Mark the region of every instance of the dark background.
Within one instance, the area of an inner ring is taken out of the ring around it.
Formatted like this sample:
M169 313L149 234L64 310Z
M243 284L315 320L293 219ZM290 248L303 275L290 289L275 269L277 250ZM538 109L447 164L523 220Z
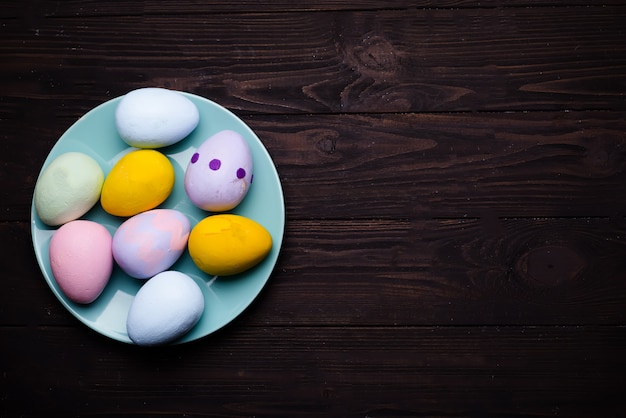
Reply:
M621 1L313 1L239 2L171 1L10 1L1 2L0 20L0 416L223 416L228 417L583 416L626 417L626 6ZM287 219L282 255L268 284L251 307L223 330L193 343L171 347L144 349L108 340L77 321L51 293L37 265L30 238L30 208L34 184L46 156L61 134L87 111L108 100L144 86L166 87L205 96L232 110L259 135L276 164L285 194Z

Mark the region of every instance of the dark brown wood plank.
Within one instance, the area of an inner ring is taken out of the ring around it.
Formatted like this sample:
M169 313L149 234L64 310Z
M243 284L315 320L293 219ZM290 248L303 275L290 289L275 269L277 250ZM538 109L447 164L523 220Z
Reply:
M459 114L447 115L381 115L329 118L313 116L302 118L286 117L269 119L252 117L246 119L265 142L278 167L288 199L287 207L290 218L412 218L479 217L487 215L498 217L543 217L580 216L622 217L626 212L624 196L626 191L626 125L622 113L555 113Z
M108 95L118 95L140 86L159 85L197 93L238 111L262 113L420 112L589 109L621 111L626 110L626 45L623 41L624 6L578 8L574 7L530 8L386 10L306 13L230 14L207 14L191 20L186 16L121 16L112 20L98 17L41 19L37 20L7 19L2 28L0 51L5 59L0 67L0 90L6 98L23 98L103 101Z
M279 269L259 307L266 323L296 322L347 324L491 324L625 324L626 284L624 280L626 245L624 224L618 227L604 220L501 220L488 218L464 221L396 222L343 222L323 221L290 225ZM306 307L302 306L302 295L306 295Z
M0 259L0 273L3 283L3 290L0 294L0 325L4 326L29 325L36 325L46 323L71 324L73 319L65 310L50 290L38 266L32 243L30 231L30 224L23 222L0 222L0 235L2 239L0 246L3 255Z
M602 112L520 113L499 114L412 114L353 116L242 116L264 142L276 164L286 197L287 214L290 219L460 218L489 216L502 217L623 217L626 213L626 121L622 113ZM82 108L57 102L52 109L34 101L11 107L0 148L4 164L0 165L1 175L12 179L3 189L4 198L0 205L0 216L6 220L29 220L32 192L42 163L55 141L80 115ZM20 146L24 140L30 141L28 147Z
M180 8L175 8L171 2L161 1L148 2L145 6L145 11L149 13L206 13L207 11L248 12L261 12L272 11L276 12L295 11L308 11L365 10L381 10L435 8L453 8L460 9L504 7L545 7L598 6L591 0L575 0L566 2L562 0L547 1L543 0L515 0L511 1L491 0L478 2L470 0L393 0L382 2L378 0L339 1L327 0L317 0L304 3L298 3L286 0L274 1L270 3L260 4L251 0L236 3L228 2L204 2L196 0L187 0L179 3ZM617 0L606 2L602 5L624 5Z
M289 417L297 416L388 417L413 416L619 416L625 410L626 330L620 327L576 327L435 327L413 328L306 327L300 328L279 327L231 329L194 344L166 349L143 350L111 342L83 330L71 328L0 327L0 352L3 392L0 407L6 416L52 416L170 415L249 417L254 416Z
M343 1L327 0L308 1L303 3L284 0L260 3L253 0L246 0L234 2L220 1L185 0L176 2L168 1L134 1L121 3L114 0L66 0L62 1L50 0L40 0L32 3L31 7L25 8L23 0L8 0L3 3L4 7L0 11L0 17L49 17L122 16L145 14L174 15L192 15L200 13L263 13L335 11L342 10L381 10L435 8L454 8L458 9L479 8L534 7L543 8L550 7L597 6L596 2L588 0L550 0L519 0L513 1L489 0L477 2L470 0L390 0L383 2L376 0ZM624 5L618 0L602 1L602 5Z
M626 222L616 224L607 219L501 219L486 217L479 219L415 221L335 221L331 220L289 221L281 256L268 285L253 305L243 316L243 326L292 325L451 325L589 324L622 325L626 322L626 282L623 273L626 269ZM6 238L2 245L4 257L0 263L6 291L0 294L0 321L2 325L63 325L78 324L55 299L37 268L26 223L0 223L0 233Z

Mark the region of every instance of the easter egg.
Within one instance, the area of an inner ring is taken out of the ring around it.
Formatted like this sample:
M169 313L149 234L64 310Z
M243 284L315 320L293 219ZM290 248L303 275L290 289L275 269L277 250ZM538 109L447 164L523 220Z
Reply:
M106 177L102 188L100 201L104 210L111 215L128 217L155 208L167 199L173 188L175 179L174 168L166 156L155 150L134 150L123 156L113 167Z
M85 154L77 152L68 152L56 157L42 172L36 183L33 199L37 214L44 223L51 226L57 226L79 218L90 210L99 200L104 178L104 174L99 164L92 158Z
M49 256L52 275L62 291L69 299L77 303L86 304L93 302L101 293L109 281L113 269L112 244L112 237L105 227L95 222L86 220L75 220L62 225L52 236L49 247Z
M196 282L186 274L175 271L165 271L148 280L139 290L131 303L126 322L126 328L129 337L135 344L149 346L164 344L176 340L191 330L199 320L204 310L204 299L202 291Z
M197 126L199 122L199 112L195 104L181 93L176 91L160 88L141 88L127 93L119 102L115 112L115 122L117 130L120 136L128 145L139 148L148 148L152 149L171 145L178 142L190 134Z
M269 232L260 224L248 218L239 215L229 214L218 214L203 218L192 230L189 237L188 246L189 253L193 261L199 269L211 275L226 276L237 274L247 270L261 262L268 254L272 247L272 238Z
M126 220L119 226L114 235L112 245L113 257L122 270L132 277L142 279L149 278L170 268L178 259L185 250L190 230L190 222L184 214L178 211L170 209L154 209L136 215Z
M252 183L253 171L253 163L251 154L248 144L242 136L236 132L228 130L223 130L205 140L191 157L185 172L184 187L187 194L192 203L202 209L214 212L223 212L234 208L244 199Z

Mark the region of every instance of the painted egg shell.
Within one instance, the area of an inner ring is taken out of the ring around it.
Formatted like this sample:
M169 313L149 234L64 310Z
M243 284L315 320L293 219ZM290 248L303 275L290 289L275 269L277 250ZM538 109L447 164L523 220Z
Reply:
M202 291L196 282L186 274L175 271L165 271L148 280L139 290L132 302L128 313L126 325L128 336L135 344L148 346L164 344L173 341L189 332L198 322L204 311L204 297Z
M75 220L62 225L52 236L49 247L50 266L55 280L65 295L71 300L78 303L87 304L93 302L101 293L109 281L113 269L112 244L112 237L105 227L93 221L81 220Z
M122 270L132 277L142 279L149 278L170 268L179 258L185 249L190 231L190 222L184 214L172 209L154 209L134 216L123 222L118 228L113 236L112 247L113 257Z
M117 216L132 216L141 212L152 209L163 203L173 190L175 179L175 173L172 164L165 155L155 150L134 150L123 156L113 167L106 177L103 184L100 199L102 207L107 213Z
M237 206L245 197L252 181L253 173L253 165L251 153L248 144L242 136L234 131L224 130L212 136L202 143L191 158L186 170L184 182L185 191L193 204L207 211L220 212L229 210Z
M189 237L188 247L191 258L199 269L211 275L226 276L237 274L247 270L259 263L267 256L272 247L272 238L269 232L260 224L243 216L231 214L219 214L210 216L202 220L193 228Z
M127 93L120 101L116 109L115 116L116 127L121 137L128 145L139 148L158 148L174 144L189 135L197 126L199 122L199 112L195 104L181 93L176 91L160 88L141 88Z
M46 225L57 226L79 218L90 210L99 200L104 178L104 174L99 164L92 158L85 154L77 152L68 152L56 157L44 170L37 181L34 192L34 206L39 217Z

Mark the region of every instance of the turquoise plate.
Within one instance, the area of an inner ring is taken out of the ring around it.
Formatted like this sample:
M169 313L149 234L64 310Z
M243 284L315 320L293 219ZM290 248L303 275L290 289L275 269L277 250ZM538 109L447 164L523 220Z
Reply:
M272 159L263 144L252 130L234 114L208 99L187 93L182 93L194 102L200 111L200 123L193 132L179 143L160 149L170 160L174 167L176 178L173 192L160 207L179 210L188 216L192 226L210 214L194 206L187 197L183 185L184 173L191 156L204 140L221 130L228 129L239 132L247 141L251 150L254 167L254 181L246 197L232 212L257 221L269 231L273 239L273 247L266 259L252 269L238 275L226 278L212 277L200 271L195 265L186 251L171 269L183 272L190 276L200 285L205 297L205 312L196 326L174 344L192 341L208 335L225 326L245 310L258 295L268 280L277 261L282 242L285 223L285 208L280 180ZM132 278L116 266L109 282L101 295L91 304L83 305L72 302L62 293L51 272L48 251L50 239L57 228L50 227L42 223L31 204L31 229L33 244L37 260L44 277L52 291L69 312L89 327L103 335L122 342L131 343L126 331L126 317L134 296L145 281ZM84 115L64 133L52 149L43 165L42 170L58 155L71 151L82 152L94 158L101 166L106 175L120 158L132 149L118 136L113 117L121 96L102 104ZM119 218L106 214L99 203L82 218L98 222L106 227L112 235L116 229L126 218Z

